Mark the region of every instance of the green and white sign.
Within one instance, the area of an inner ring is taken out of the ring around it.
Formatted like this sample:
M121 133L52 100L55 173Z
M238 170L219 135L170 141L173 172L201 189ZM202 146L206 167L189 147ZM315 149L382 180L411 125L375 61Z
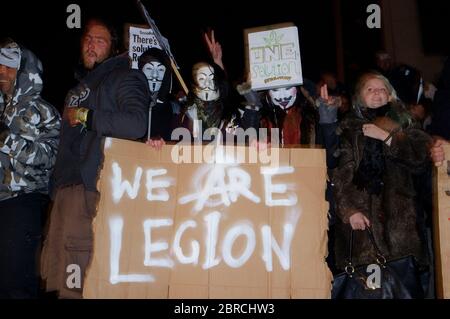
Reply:
M292 86L301 85L303 82L298 30L295 26L288 27L256 32L252 32L248 33L248 47L249 69L251 77L252 90L264 90L288 86Z

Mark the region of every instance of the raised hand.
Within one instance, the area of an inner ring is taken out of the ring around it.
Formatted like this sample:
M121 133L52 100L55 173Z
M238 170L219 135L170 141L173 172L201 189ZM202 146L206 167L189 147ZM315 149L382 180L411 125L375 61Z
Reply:
M211 30L210 37L209 36L207 32L204 33L204 39L207 45L209 51L214 62L218 65L224 70L224 67L222 59L222 48L220 43L219 42L215 40L214 31L215 30Z
M320 87L320 97L323 102L329 106L338 107L340 107L342 103L342 101L340 97L336 96L330 96L328 93L328 89L326 84L324 84L324 85Z

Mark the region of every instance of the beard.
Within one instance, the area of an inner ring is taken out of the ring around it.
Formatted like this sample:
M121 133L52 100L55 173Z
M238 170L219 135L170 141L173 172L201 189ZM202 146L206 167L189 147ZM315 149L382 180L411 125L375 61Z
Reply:
M82 61L85 68L90 70L94 68L95 64L98 63L98 55L93 51L84 51L82 55Z
M11 95L12 94L12 90L13 86L11 82L5 79L0 79L0 93L7 95Z

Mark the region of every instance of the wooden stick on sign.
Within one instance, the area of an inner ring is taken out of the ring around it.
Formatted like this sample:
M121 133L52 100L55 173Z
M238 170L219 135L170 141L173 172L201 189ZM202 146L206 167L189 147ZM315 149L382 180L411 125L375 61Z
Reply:
M165 52L169 58L171 63L171 66L186 95L188 95L189 91L187 87L178 70L179 68L176 62L174 57L169 49L166 44L156 24L150 16L147 10L140 0L137 0L136 3L142 14L144 18L152 30L159 43L161 47Z

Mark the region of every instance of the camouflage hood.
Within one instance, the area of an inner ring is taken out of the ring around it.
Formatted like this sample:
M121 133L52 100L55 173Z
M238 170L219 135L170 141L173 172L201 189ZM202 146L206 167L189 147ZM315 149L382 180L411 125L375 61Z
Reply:
M11 198L21 194L34 192L47 193L49 176L54 165L59 138L60 118L58 111L51 105L40 97L40 93L43 87L42 74L43 70L42 63L31 51L22 48L13 43L11 47L18 53L18 69L12 99L7 103L0 97L0 125L0 200Z
M41 61L30 51L26 49L20 49L20 62L19 69L17 75L14 94L13 95L13 104L19 104L23 99L25 103L29 99L40 95L43 87L43 83L42 78L43 69Z

